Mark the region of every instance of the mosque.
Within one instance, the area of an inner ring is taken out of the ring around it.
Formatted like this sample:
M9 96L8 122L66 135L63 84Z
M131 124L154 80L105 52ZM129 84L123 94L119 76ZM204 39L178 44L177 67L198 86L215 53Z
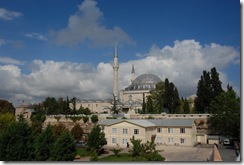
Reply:
M119 91L118 90L118 72L119 68L118 57L118 52L117 47L116 45L114 53L113 74L113 93L115 97L118 102L118 107L121 109L122 113L131 114L135 114L140 109L142 109L143 97L146 98L147 95L149 95L150 90L153 90L158 82L162 81L159 77L153 74L146 73L138 76L136 78L134 65L132 66L131 77L131 84L127 87L126 88ZM76 104L76 109L79 109L81 107L85 108L89 108L92 112L100 114L101 113L110 113L110 107L112 106L111 102L111 98L110 100L82 100Z

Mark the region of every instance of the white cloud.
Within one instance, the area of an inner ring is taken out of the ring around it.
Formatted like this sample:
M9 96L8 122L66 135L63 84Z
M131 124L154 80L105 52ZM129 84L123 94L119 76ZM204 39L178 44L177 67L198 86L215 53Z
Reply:
M111 29L106 27L102 24L103 14L97 6L97 2L90 0L85 0L82 4L78 6L79 11L69 17L68 24L66 28L59 30L51 30L50 33L55 43L59 45L67 45L72 46L77 44L83 42L90 44L90 46L107 46L114 45L115 41L121 44L124 43L131 45L131 44L135 44L131 37L119 27L115 26Z
M0 55L0 63L6 64L10 64L19 65L24 64L20 61L9 57L1 57Z
M23 14L19 12L14 11L10 11L3 8L0 8L0 19L8 20L12 20L12 19L22 16Z
M80 99L102 99L111 98L111 94L113 89L113 73L112 64L101 62L95 67L89 64L80 63L62 62L34 60L30 66L31 69L30 74L22 74L21 70L18 66L10 65L6 65L0 66L0 77L5 77L0 79L0 98L4 97L8 99L14 100L39 101L43 100L48 96L57 97L66 97L67 94L70 97L76 96ZM148 53L144 55L141 59L125 62L120 64L119 73L119 90L127 87L130 83L132 63L134 64L137 77L138 76L146 72L155 74L163 80L167 78L176 85L181 96L186 97L196 93L197 82L198 82L203 71L204 70L210 71L211 67L216 67L218 72L220 73L220 79L224 89L230 81L224 71L225 68L232 64L237 65L233 63L240 58L239 51L231 47L212 44L203 46L194 40L185 40L181 41L176 41L172 47L168 46L165 46L161 48L155 45L151 47ZM234 89L240 89L234 86Z
M31 38L43 41L47 41L48 40L46 36L39 33L36 33L35 32L31 33L25 34L25 36Z

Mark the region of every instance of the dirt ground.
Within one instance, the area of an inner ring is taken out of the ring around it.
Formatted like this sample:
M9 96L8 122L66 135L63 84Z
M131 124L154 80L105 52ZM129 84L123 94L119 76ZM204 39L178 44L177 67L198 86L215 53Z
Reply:
M193 147L175 146L157 145L156 148L163 157L165 157L165 161L170 161L187 162L202 161L206 161L210 160L210 158L213 152L213 147ZM77 160L74 161L90 161L89 157L85 157ZM122 152L123 153L129 152L127 151L129 150L128 148L124 148ZM114 153L111 152L111 150L109 154L103 154L100 158ZM109 151L109 147L104 147L107 148Z

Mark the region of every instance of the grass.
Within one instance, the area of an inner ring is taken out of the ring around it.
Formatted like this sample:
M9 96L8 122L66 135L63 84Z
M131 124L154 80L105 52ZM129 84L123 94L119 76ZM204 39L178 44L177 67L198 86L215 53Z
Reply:
M83 157L90 156L89 150L88 152L87 149L83 148L77 148L76 151L76 155L80 155L80 157Z
M132 161L136 161L135 158L133 158L130 154L126 153L120 153L118 157L115 155L111 155L101 158L99 158L99 161L104 162L110 161L113 162L111 161L117 162L121 162ZM144 158L141 160L136 160L139 161L148 161Z

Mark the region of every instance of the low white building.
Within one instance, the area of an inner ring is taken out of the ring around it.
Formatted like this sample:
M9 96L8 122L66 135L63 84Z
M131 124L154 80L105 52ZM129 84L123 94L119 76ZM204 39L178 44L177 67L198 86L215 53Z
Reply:
M127 141L130 145L130 140L133 136L137 139L141 139L143 144L154 139L156 144L172 145L193 146L196 144L196 127L194 123L194 120L190 119L147 119L149 120L141 119L140 120L134 119L123 120L115 119L108 119L98 122L104 132L106 137L108 146L115 146L126 147Z

